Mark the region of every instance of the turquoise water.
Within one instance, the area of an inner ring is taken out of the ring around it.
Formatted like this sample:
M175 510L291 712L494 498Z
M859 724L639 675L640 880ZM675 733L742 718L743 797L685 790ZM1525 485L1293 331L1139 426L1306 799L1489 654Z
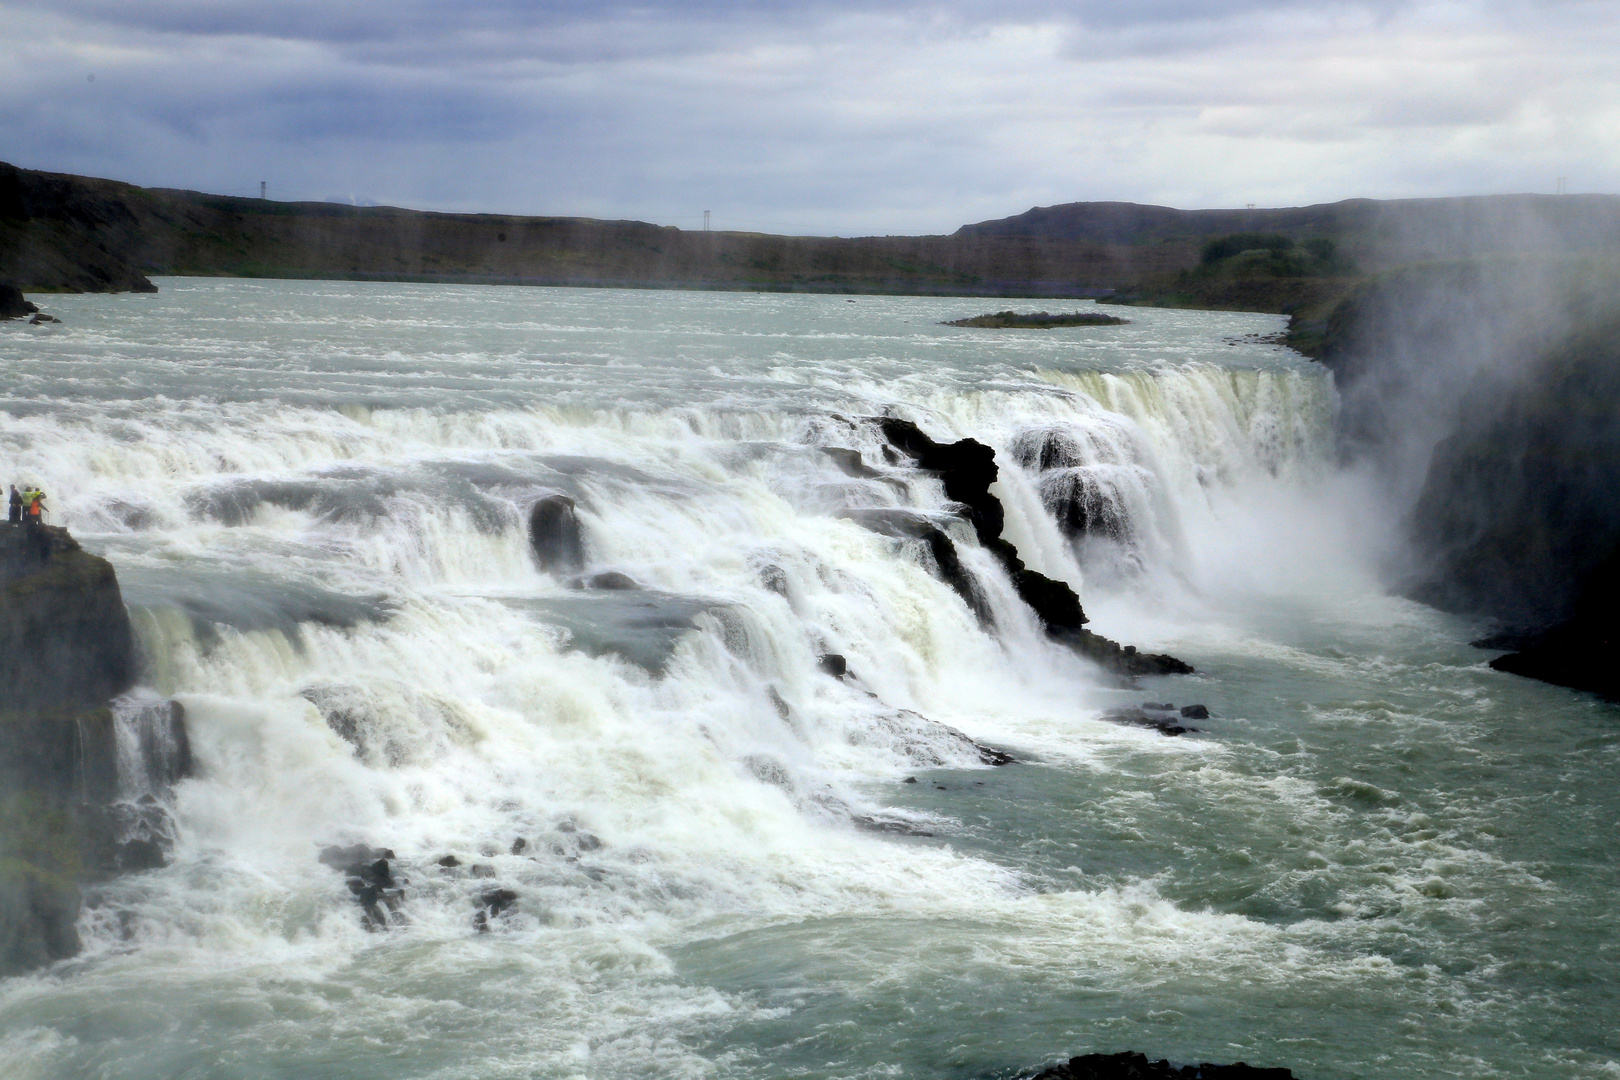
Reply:
M146 658L146 688L183 701L199 768L170 798L179 838L172 865L98 888L83 918L84 956L0 986L0 1058L22 1077L996 1077L1087 1050L1286 1066L1303 1078L1620 1077L1616 982L1620 718L1613 704L1490 671L1468 641L1481 627L1385 594L1394 531L1378 494L1332 453L1333 390L1323 370L1264 340L1281 326L1273 316L1140 310L1129 326L992 333L936 325L984 309L980 301L164 279L156 297L53 297L63 328L0 327L0 441L8 471L45 484L64 524L117 567ZM839 516L870 506L946 513L939 484L886 460L864 417L885 411L997 447L1010 536L1033 566L1077 584L1099 632L1193 662L1200 674L1123 689L1039 637L989 560L956 533L998 616L989 633L908 547ZM629 574L637 604L695 628L670 631L663 668L597 646L626 638L624 596L579 592L529 559L523 513L536 496L561 491L580 502L590 569ZM1042 503L1043 477L1013 463L1019 438L1062 430L1133 526L1108 549L1071 544ZM403 927L371 935L317 846L352 841L391 846L411 879ZM1207 704L1201 733L1173 739L1100 719L1106 708L1145 701ZM487 935L471 927L475 898L494 883L521 896ZM986 769L935 721L1013 753L1019 764ZM856 448L881 479L845 477L818 447ZM341 739L315 703L343 700L363 745ZM846 654L856 682L819 674L820 652ZM493 867L494 880L435 865L450 853Z

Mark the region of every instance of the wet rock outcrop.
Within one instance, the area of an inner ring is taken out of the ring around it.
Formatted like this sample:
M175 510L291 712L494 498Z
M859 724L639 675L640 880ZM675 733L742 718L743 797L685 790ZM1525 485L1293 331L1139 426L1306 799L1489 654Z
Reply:
M531 507L529 518L529 532L531 548L542 570L579 571L584 565L582 532L574 500L564 495L551 495L540 499Z
M1483 646L1513 650L1490 663L1496 669L1620 699L1620 668L1615 663L1614 611L1620 600L1620 418L1620 316L1611 309L1605 316L1575 316L1582 328L1551 343L1529 346L1509 373L1480 372L1462 398L1457 426L1434 450L1409 526L1423 561L1408 593L1441 609L1489 616L1508 629L1480 642Z
M1129 707L1112 709L1103 713L1102 719L1119 724L1149 728L1168 736L1196 733L1202 729L1186 725L1181 721L1193 719L1208 719L1210 715L1207 707L1200 704L1182 707L1179 712L1173 704L1145 702L1138 708Z
M21 291L13 284L0 282L0 319L10 319L25 318L38 313L38 307L25 299Z
M1166 1060L1149 1061L1144 1054L1128 1051L1115 1054L1088 1054L1075 1057L1038 1073L1030 1080L1295 1080L1290 1069L1257 1067L1242 1062L1226 1065L1206 1063L1175 1066Z
M1193 667L1169 655L1140 653L1134 646L1123 646L1084 628L1088 620L1073 587L1027 568L1014 545L1002 537L1006 514L998 498L988 490L1000 474L992 448L971 438L943 445L925 434L911 421L884 416L873 420L890 446L915 460L917 468L936 474L942 480L946 496L963 507L963 516L972 526L978 540L1003 566L1020 598L1036 613L1048 635L1111 671L1123 676L1192 673ZM970 603L987 620L988 608Z
M118 793L117 739L110 700L134 683L135 663L132 635L112 565L83 551L65 529L0 526L0 713L0 975L13 974L75 954L80 946L75 925L80 906L80 884L117 868L122 859L141 861L139 851L120 853L112 804Z
M319 856L319 862L344 874L346 885L355 901L362 908L361 925L369 931L381 931L404 921L403 906L408 878L396 876L390 862L396 858L394 851L388 848L374 848L362 843L346 846L331 846L323 849Z

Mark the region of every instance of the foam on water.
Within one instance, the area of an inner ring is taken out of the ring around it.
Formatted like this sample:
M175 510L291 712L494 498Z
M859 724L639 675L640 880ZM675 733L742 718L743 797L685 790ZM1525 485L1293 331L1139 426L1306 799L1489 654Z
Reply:
M356 1076L921 1076L982 1074L1094 1047L1293 1065L1301 1075L1509 1074L1539 1054L1571 1075L1601 1075L1609 1056L1546 979L1521 993L1490 955L1491 920L1579 904L1582 890L1491 832L1479 747L1530 693L1544 714L1575 717L1549 689L1502 688L1465 648L1467 627L1378 592L1374 501L1330 462L1334 394L1325 373L1279 347L1228 342L1275 325L1266 316L1142 311L1128 327L983 335L935 325L978 309L975 302L169 280L147 313L126 297L63 298L67 332L7 339L0 435L12 472L45 485L64 524L117 565L145 659L147 690L183 702L198 774L173 790L174 864L100 885L85 916L85 956L0 987L0 1045L30 1076L310 1073ZM863 512L953 518L939 481L888 460L869 415L904 415L938 438L976 437L997 448L1007 535L1032 567L1077 586L1102 632L1193 660L1203 675L1125 692L1049 641L968 528L950 528L993 616L993 633L930 568L922 544L862 527ZM341 877L314 859L322 843L391 846L408 884L405 926L367 935ZM576 500L588 572L628 575L634 590L587 589L534 563L526 533L527 507L548 493ZM1103 707L1144 698L1209 701L1214 737L1172 739L1099 720ZM1552 1000L1561 1020L1535 1045L1493 1055L1490 1034ZM1065 509L1077 490L1118 517L1125 531L1078 530ZM518 906L476 934L475 903L494 886L518 892ZM849 477L821 447L856 450L875 477ZM1539 778L1523 783L1521 823L1553 797ZM990 770L971 739L1012 751L1024 764ZM1423 1035L1398 1019L1424 1010L1445 1016ZM848 681L820 671L827 652L847 658Z

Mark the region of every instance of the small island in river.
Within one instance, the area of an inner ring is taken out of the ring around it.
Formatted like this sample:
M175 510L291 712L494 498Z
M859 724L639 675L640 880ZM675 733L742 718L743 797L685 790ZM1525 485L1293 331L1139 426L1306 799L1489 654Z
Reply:
M1022 315L1009 310L1000 312L945 322L941 325L984 328L1044 328L1082 326L1121 325L1130 321L1123 318L1098 312L1076 312L1064 314L1051 314L1044 311Z

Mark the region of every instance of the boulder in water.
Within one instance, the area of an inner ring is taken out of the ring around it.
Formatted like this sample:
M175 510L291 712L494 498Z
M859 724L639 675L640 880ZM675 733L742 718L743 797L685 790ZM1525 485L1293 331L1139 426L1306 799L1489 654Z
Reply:
M530 508L529 529L531 547L542 570L578 570L584 565L582 532L574 500L564 495L550 495L539 500Z
M1115 723L1152 729L1168 736L1177 736L1188 733L1197 733L1200 729L1182 725L1170 707L1150 709L1145 708L1124 708L1109 710L1102 715L1102 719Z
M1149 1061L1143 1053L1123 1052L1116 1054L1090 1054L1078 1056L1040 1072L1031 1080L1294 1080L1293 1074L1287 1068L1267 1068L1251 1066L1243 1062L1227 1065L1204 1063L1197 1065L1172 1066L1168 1060Z
M0 283L0 319L24 318L38 312L37 306L27 300L15 285L8 283Z
M843 655L834 653L821 654L818 660L818 666L825 673L839 679L844 679L849 673L846 659Z
M1183 718L1199 720L1210 718L1210 713L1207 707L1201 704L1192 704L1194 705L1183 706L1180 710L1180 714Z

